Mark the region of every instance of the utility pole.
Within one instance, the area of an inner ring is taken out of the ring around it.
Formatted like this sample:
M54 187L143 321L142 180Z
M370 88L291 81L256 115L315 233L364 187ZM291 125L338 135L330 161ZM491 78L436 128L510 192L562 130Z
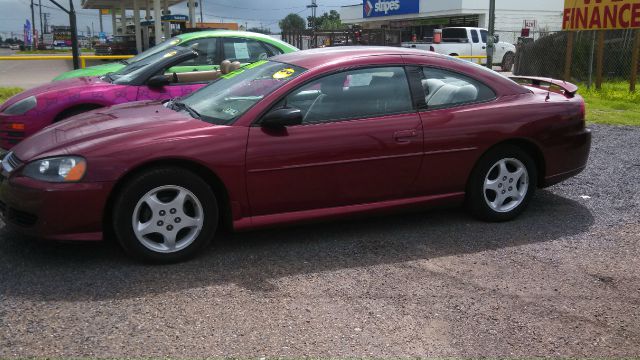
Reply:
M49 13L43 13L44 21L44 33L48 33L48 20L51 14Z
M103 27L102 10L101 9L97 10L99 11L99 25L100 33L104 32Z
M69 0L69 8L68 10L62 6L55 0L48 0L69 15L71 33L72 49L73 61L74 69L80 69L79 58L79 54L78 43L76 14L74 9L73 0Z
M200 21L202 23L204 23L203 12L203 6L204 0L200 0L199 2L200 8L200 18L201 16Z
M42 3L41 5L42 0L39 0L39 9L40 27L40 39L43 40L44 31L43 24L42 7Z
M31 25L32 29L31 43L31 50L35 50L35 30L36 32L35 25L35 21L34 4L33 0L31 0L30 6L31 10Z
M487 42L487 62L486 66L490 69L494 68L493 67L493 60L495 45L494 46L495 34L495 0L490 0L489 15L488 33Z
M316 24L316 10L318 6L316 3L316 0L311 0L311 5L307 5L307 8L311 8L312 18L312 23L313 21L312 28L315 31L317 27Z

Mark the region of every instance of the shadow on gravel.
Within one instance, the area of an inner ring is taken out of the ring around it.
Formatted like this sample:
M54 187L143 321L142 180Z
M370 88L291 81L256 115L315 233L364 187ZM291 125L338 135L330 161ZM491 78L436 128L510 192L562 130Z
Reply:
M516 221L499 224L492 224L475 221L460 210L430 211L364 219L226 235L196 259L186 263L164 266L141 265L129 260L113 242L86 244L65 244L35 241L0 229L0 295L37 300L53 300L120 299L215 285L236 284L249 290L267 292L275 289L271 280L287 276L385 264L393 264L555 240L587 231L594 221L591 213L585 206L547 191L539 191L529 209Z

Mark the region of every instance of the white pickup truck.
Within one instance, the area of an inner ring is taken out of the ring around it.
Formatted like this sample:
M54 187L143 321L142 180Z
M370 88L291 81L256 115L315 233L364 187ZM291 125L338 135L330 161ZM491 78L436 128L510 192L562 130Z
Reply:
M487 42L488 32L486 29L470 27L452 27L442 29L442 39L441 43L426 42L403 42L401 47L416 48L452 56L487 56ZM514 63L516 49L514 45L504 42L500 42L498 36L496 36L493 65L500 65L503 71L511 71ZM486 65L486 60L482 58L482 63Z

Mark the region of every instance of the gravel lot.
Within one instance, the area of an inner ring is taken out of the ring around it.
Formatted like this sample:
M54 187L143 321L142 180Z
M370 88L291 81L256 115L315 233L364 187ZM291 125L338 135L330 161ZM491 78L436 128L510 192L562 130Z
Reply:
M168 266L143 266L128 260L114 244L73 245L37 242L0 230L0 357L57 356L171 356L175 357L236 356L449 356L640 356L640 206L640 128L594 126L594 146L588 171L569 181L538 193L529 210L519 220L501 225L476 222L460 210L438 211L230 235L193 262Z

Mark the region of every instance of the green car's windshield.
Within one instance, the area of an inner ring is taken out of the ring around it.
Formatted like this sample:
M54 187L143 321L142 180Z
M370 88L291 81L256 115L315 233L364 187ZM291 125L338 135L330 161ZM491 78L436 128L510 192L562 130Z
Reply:
M147 58L149 57L181 43L182 39L174 37L152 47L144 51L129 59L125 60L127 64L132 64Z
M116 84L127 84L149 65L156 63L164 58L175 56L178 52L185 50L183 48L171 47L134 63L128 65L118 71L107 74L105 77L109 80Z
M228 124L240 117L267 95L281 87L304 72L303 68L283 63L271 61L259 61L223 76L218 80L180 100L181 104L196 113L200 119L218 125Z

